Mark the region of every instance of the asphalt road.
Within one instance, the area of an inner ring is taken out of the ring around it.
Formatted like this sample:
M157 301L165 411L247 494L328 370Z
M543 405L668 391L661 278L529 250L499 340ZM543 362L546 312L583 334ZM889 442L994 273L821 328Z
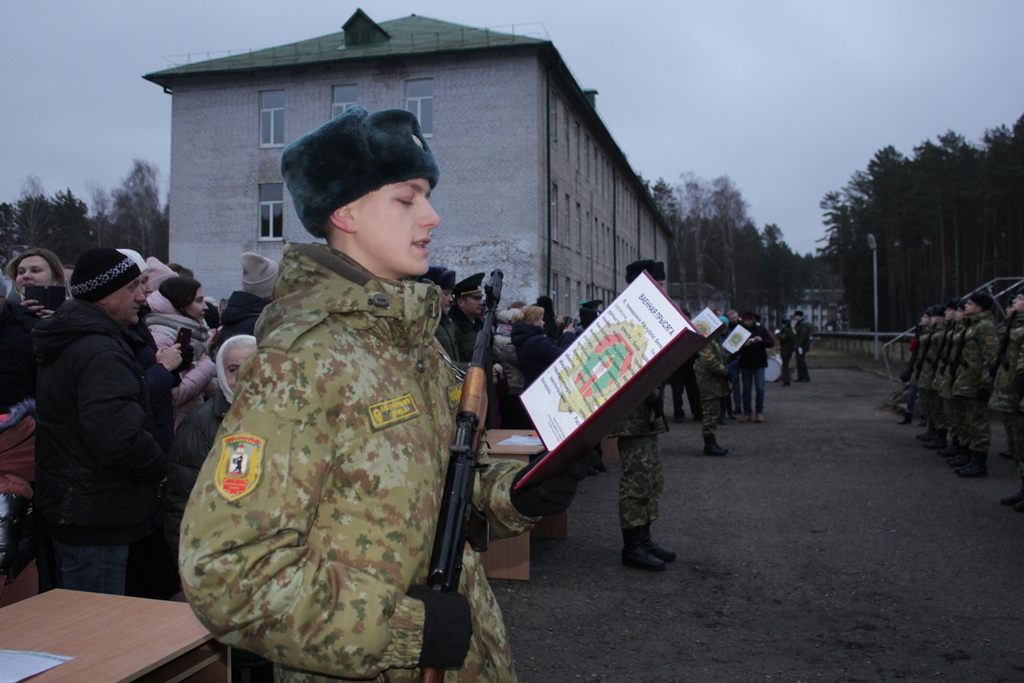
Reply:
M1013 463L995 456L1006 444L1000 421L994 419L989 478L968 480L957 477L939 456L918 446L918 426L898 426L896 414L882 407L892 388L869 361L811 355L811 384L768 385L765 424L731 422L719 431L719 442L730 449L728 457L703 457L699 423L676 424L660 440L667 482L653 536L680 555L662 574L621 567L617 507L618 462L608 461L608 473L586 479L570 511L568 540L532 540L530 582L494 581L493 586L504 611L520 681L690 681L694 682L803 681L940 681L971 682L1024 681L1024 515L999 504L998 499L1021 487Z

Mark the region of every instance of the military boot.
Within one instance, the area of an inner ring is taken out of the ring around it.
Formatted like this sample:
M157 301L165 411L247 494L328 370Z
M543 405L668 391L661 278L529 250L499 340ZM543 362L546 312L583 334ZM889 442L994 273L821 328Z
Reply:
M896 423L899 425L903 425L910 424L913 420L912 414L908 412L905 412L903 418Z
M621 556L623 565L648 571L662 571L666 568L665 562L652 553L645 543L645 532L649 540L649 528L645 531L645 527L635 527L622 530L624 545Z
M650 554L666 563L673 562L676 558L676 552L672 549L661 546L651 538L650 527L650 522L642 528L643 544Z
M972 453L965 449L963 449L955 455L947 458L947 464L951 467L958 469L967 466L972 460Z
M949 445L944 448L937 450L937 454L943 457L949 458L960 455L964 452L964 450L956 438L954 437Z
M925 449L937 450L944 449L947 445L946 436L946 432L938 432L935 438L929 441L925 441L921 444Z
M1022 478L1022 488L1016 493L1000 499L1000 504L1007 506L1013 506L1024 501L1024 478Z
M930 441L934 439L941 433L930 425L926 431L915 436L916 439L922 441Z
M998 455L1001 459L1014 460L1015 458L1014 453L1010 450L1000 451Z
M1013 510L1020 512L1024 512L1024 499L1013 506Z
M718 444L714 435L704 437L704 448L703 453L706 455L723 456L728 453L728 449L722 447Z
M961 477L968 478L987 477L987 468L986 464L988 455L987 451L985 452L971 452L971 462L955 471Z

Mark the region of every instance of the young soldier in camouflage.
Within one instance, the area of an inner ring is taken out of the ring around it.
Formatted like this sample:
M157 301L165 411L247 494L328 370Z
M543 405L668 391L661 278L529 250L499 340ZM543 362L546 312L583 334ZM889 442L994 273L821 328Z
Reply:
M729 451L717 443L716 434L721 412L721 399L729 395L729 372L724 360L721 344L716 340L703 347L699 353L695 365L695 372L703 405L702 434L704 441L704 455L724 456ZM727 325L722 326L723 333L727 331ZM722 322L727 324L727 318L721 317Z
M255 330L260 346L239 373L235 399L189 501L181 529L180 564L184 589L196 615L220 639L274 660L277 680L310 682L344 680L417 681L420 667L449 668L448 681L515 681L515 674L500 613L476 552L466 550L459 593L439 593L425 586L452 436L452 394L461 384L433 341L442 296L439 287L409 279L426 273L430 234L440 221L428 200L439 171L413 114L395 109L374 113L357 106L286 147L282 155L282 172L303 227L329 244L290 244L284 251L273 302L265 309ZM492 537L517 535L553 508L535 505L530 492L510 494L520 464L485 459L473 496L476 507L490 519ZM567 506L576 488L565 486L555 508Z
M619 513L624 545L621 555L623 565L650 571L663 571L667 563L676 559L676 553L652 540L650 529L651 523L658 518L658 506L664 483L664 477L657 435L669 431L663 408L663 388L659 388L624 418L608 436L616 437L622 470L619 485ZM662 286L666 276L663 261L641 260L626 265L626 282L630 283L646 270Z
M1024 301L1024 290L1019 289L1013 299L1008 314L1004 351L990 369L990 375L994 369L994 387L989 407L1002 413L1008 443L1013 454L1022 484L1019 492L1000 499L1001 504L1014 507L1015 510L1024 511L1024 415L1021 411L1022 403L1022 396L1018 389L1018 377L1024 378Z
M991 308L995 305L993 297L986 292L974 292L967 297L964 307L965 327L963 344L959 350L959 356L952 389L954 397L959 400L960 422L962 429L960 443L970 456L969 462L955 471L962 477L987 477L987 459L990 442L990 422L988 414L988 404L994 382L988 368L997 360L999 340Z

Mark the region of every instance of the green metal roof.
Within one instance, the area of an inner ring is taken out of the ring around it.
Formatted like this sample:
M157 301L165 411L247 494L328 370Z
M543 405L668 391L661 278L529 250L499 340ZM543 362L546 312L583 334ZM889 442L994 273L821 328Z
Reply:
M374 24L360 9L345 25L368 23L386 34L387 40L356 46L345 46L345 31L286 45L182 65L145 75L146 79L166 87L175 77L218 74L375 58L544 45L551 41L465 26L415 15Z

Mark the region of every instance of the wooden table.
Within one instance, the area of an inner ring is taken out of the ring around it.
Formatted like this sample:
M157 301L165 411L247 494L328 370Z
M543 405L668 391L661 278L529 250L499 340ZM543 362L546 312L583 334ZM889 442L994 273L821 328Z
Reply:
M512 538L497 540L490 543L489 549L481 555L486 574L489 578L520 580L529 580L530 560L530 543L531 531ZM545 452L543 445L531 446L520 446L500 445L501 442L513 436L537 435L529 430L510 430L498 429L487 431L488 456L497 459L512 459L527 463L534 457ZM537 533L539 524L534 527L533 533Z
M230 682L230 665L227 647L217 642L195 617L188 604L64 590L52 590L0 610L0 648L51 653L75 658L31 678L31 683L51 683L77 681L96 683L135 681L170 683L184 681L191 683Z

